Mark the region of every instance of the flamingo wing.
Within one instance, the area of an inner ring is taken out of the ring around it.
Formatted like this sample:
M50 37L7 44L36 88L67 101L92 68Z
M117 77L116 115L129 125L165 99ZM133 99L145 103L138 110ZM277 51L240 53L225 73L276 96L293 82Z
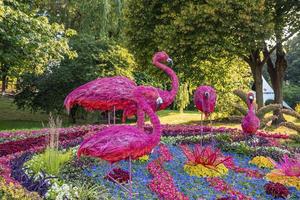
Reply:
M64 104L68 111L76 104L81 106L88 110L112 110L114 106L116 110L121 110L131 104L134 104L131 99L132 99L132 91L136 88L136 84L131 80L125 77L119 76L115 76L117 77L100 78L89 82L73 90L66 98Z
M100 158L106 160L110 162L114 162L125 159L130 157L134 159L146 154L149 153L156 144L152 144L151 136L143 132L135 127L129 126L112 126L114 127L109 127L97 133L84 141L80 146L78 153L78 157L82 154L86 155Z

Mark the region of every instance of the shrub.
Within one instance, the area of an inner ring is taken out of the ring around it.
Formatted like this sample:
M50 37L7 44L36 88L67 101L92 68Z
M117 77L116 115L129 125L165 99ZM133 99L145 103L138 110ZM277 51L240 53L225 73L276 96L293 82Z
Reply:
M66 152L59 151L54 149L47 148L44 153L34 156L32 159L25 163L25 167L27 167L36 174L42 171L46 172L48 174L54 175L58 175L59 173L60 168L68 161L72 158L72 151L70 150Z

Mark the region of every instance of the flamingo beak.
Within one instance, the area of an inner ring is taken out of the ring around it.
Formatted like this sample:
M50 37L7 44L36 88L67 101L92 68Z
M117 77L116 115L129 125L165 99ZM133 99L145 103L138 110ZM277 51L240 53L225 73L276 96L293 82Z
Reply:
M251 104L253 103L254 99L254 97L253 96L249 96L249 100Z
M172 67L173 65L174 64L172 59L170 58L168 58L167 61Z
M158 97L156 101L156 110L159 110L161 105L162 105L163 101L161 97Z
M207 100L209 96L209 93L207 92L205 92L204 95Z

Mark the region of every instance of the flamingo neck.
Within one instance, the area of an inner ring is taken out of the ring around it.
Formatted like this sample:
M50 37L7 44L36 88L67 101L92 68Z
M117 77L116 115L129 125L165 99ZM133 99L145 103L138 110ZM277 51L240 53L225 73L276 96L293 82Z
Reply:
M153 133L152 131L153 136L153 140L156 142L158 142L160 140L161 134L161 128L160 121L158 117L150 106L142 97L138 97L137 99L139 103L139 107L149 116L150 121L153 126Z
M175 72L169 67L164 64L161 63L157 61L154 61L153 64L158 68L162 70L170 77L171 81L171 89L172 90L168 91L170 95L170 99L174 99L178 91L179 83L178 78Z
M249 109L248 113L253 113L254 115L254 110L253 103L249 103L248 106Z

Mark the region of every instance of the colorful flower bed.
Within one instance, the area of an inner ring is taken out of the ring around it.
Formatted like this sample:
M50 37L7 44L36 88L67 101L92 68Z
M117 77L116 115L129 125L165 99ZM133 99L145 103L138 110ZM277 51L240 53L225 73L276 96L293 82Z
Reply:
M297 149L287 148L281 145L282 141L290 139L286 134L273 134L261 131L254 137L248 138L242 135L240 130L235 129L180 125L164 125L162 141L166 145L161 145L155 148L152 154L133 162L133 187L134 199L265 199L278 199L283 198L300 199L300 185L299 168L292 168L291 164L298 166L299 162L296 155ZM71 159L64 165L56 176L42 172L36 173L29 170L26 164L37 154L43 153L47 144L46 140L49 129L44 129L33 131L0 132L0 199L38 199L42 198L51 199L79 199L81 194L90 195L90 200L100 195L106 198L126 199L129 195L107 177L105 178L106 173L110 167L108 163L94 159L88 158L76 159L76 148L84 138L96 131L104 128L105 126L95 125L97 126L84 126L60 129L59 149L70 149L73 154ZM111 175L124 184L128 184L128 161L121 161ZM151 131L151 127L146 127L145 131Z

